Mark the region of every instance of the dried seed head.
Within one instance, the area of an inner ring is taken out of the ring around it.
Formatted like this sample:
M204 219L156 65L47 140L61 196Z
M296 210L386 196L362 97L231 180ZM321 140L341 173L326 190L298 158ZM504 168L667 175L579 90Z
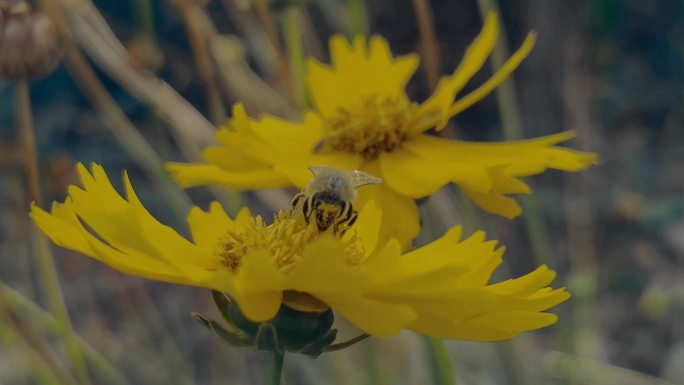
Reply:
M5 1L0 1L0 78L12 80L29 79L43 76L54 70L61 55L61 51L55 25L48 16L40 12L34 13L26 2L22 1L12 5Z

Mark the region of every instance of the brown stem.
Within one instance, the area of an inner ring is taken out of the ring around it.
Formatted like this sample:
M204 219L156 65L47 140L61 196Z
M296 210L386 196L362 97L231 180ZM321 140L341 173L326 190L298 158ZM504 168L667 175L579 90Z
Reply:
M115 137L129 153L137 163L141 166L160 188L173 209L179 217L184 218L191 204L189 198L177 188L164 172L164 163L153 148L130 121L101 82L93 69L80 51L68 28L60 12L59 5L55 0L42 1L57 27L64 47L65 59L70 72L90 101L102 116Z
M279 84L288 94L293 103L296 99L296 91L291 77L290 66L284 46L278 35L278 30L272 14L267 0L255 0L253 3L256 15L274 47L276 51L278 59L278 69L277 69Z
M60 287L58 276L50 246L45 236L32 226L30 230L30 237L37 259L43 290L49 304L51 311L67 325L68 330L64 330L64 339L68 353L81 382L85 384L90 383L89 377L82 353L77 344ZM42 199L40 184L37 150L31 108L29 84L26 80L21 80L16 83L15 111L19 126L24 156L25 173L30 197L32 201L40 203Z
M214 64L212 61L208 44L207 38L202 26L198 23L197 10L197 6L192 0L176 0L171 2L175 7L186 28L186 32L193 52L199 75L203 82L206 90L210 113L213 122L218 125L224 120L226 116L221 95L218 86Z
M15 110L17 113L17 118L20 129L23 152L23 163L25 167L25 173L27 181L29 195L31 200L40 203L41 199L41 193L38 168L36 144L31 108L30 93L27 80L21 80L16 83L16 91Z
M420 49L423 62L423 69L425 72L430 90L434 90L437 84L439 78L440 54L439 46L437 42L433 20L433 15L430 6L426 0L412 0L413 6L416 16L420 37Z
M76 385L77 383L64 368L62 368L54 356L49 347L41 337L29 324L26 320L22 318L20 314L10 307L5 299L3 289L0 287L0 316L5 316L14 329L28 347L40 360L61 384L70 385Z

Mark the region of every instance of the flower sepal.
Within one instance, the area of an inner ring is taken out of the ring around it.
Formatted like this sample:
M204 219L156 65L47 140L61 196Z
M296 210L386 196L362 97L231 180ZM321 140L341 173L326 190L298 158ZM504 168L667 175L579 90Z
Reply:
M232 345L240 347L253 346L260 350L277 352L281 353L288 352L304 354L314 358L327 351L335 351L348 347L366 337L360 338L338 344L333 344L337 336L337 329L333 329L334 316L331 308L320 312L296 310L289 306L283 304L275 317L271 320L263 322L254 322L246 318L239 308L228 296L216 291L212 291L212 297L225 322L225 326L194 312L193 317L206 327L211 330L213 334Z

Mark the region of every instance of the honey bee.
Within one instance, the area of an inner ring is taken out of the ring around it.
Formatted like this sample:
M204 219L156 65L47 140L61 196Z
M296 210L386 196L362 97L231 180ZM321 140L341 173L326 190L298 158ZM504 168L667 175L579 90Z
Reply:
M294 197L292 204L292 212L301 214L308 224L314 218L319 231L324 231L331 227L335 233L342 232L354 224L357 218L357 212L352 205L357 193L356 188L364 185L382 183L381 179L357 170L349 172L326 166L310 166L309 168L313 175L312 179L303 191Z

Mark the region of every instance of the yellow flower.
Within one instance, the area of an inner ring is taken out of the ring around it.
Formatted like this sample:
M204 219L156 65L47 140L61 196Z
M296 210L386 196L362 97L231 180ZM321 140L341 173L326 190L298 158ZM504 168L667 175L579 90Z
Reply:
M496 15L489 13L480 34L467 50L461 63L452 75L442 78L433 95L420 104L411 101L403 90L419 64L415 54L394 58L386 41L377 35L366 42L365 37L356 37L351 44L343 36L335 36L330 40L331 65L322 64L314 59L308 59L308 87L315 109L306 113L303 122L291 122L268 116L251 121L240 104L234 107L232 119L216 134L221 146L207 149L204 155L207 163L193 164L171 163L168 168L183 187L212 183L222 184L241 189L281 187L293 184L302 188L308 179L306 165L319 164L346 169L357 169L384 179L386 184L365 188L359 195L359 207L374 199L383 210L385 217L383 225L390 237L398 237L405 246L419 233L419 216L414 199L428 196L450 182L456 183L484 210L510 218L521 215L521 207L508 194L527 194L532 190L519 178L540 173L549 168L570 171L582 170L597 162L597 156L555 146L575 136L570 131L535 139L500 143L477 143L446 139L426 134L427 129L442 129L452 117L484 97L509 76L530 51L535 43L535 33L530 33L516 53L487 81L471 93L456 99L456 95L482 66L498 39L499 26Z
M203 287L223 292L230 296L249 320L259 322L272 319L284 302L289 308L308 312L325 311L330 307L362 330L374 336L390 336L405 328L428 335L467 340L490 341L512 338L522 332L553 324L558 317L545 311L570 297L566 290L547 287L556 274L543 266L524 276L493 284L488 283L493 272L500 265L503 250L481 232L463 240L460 227L453 228L441 238L419 249L403 254L397 241L379 242L377 230L381 213L372 202L360 212L358 222L340 237L328 232L319 233L315 225L305 223L280 212L268 226L259 216L253 218L245 208L232 220L217 202L207 211L194 207L187 218L193 241L186 239L151 216L138 199L128 179L124 174L125 199L114 189L103 169L93 164L92 174L82 165L78 165L83 187L71 186L65 203L54 203L49 213L34 205L31 209L31 216L40 229L58 245L87 255L125 273L161 281Z

